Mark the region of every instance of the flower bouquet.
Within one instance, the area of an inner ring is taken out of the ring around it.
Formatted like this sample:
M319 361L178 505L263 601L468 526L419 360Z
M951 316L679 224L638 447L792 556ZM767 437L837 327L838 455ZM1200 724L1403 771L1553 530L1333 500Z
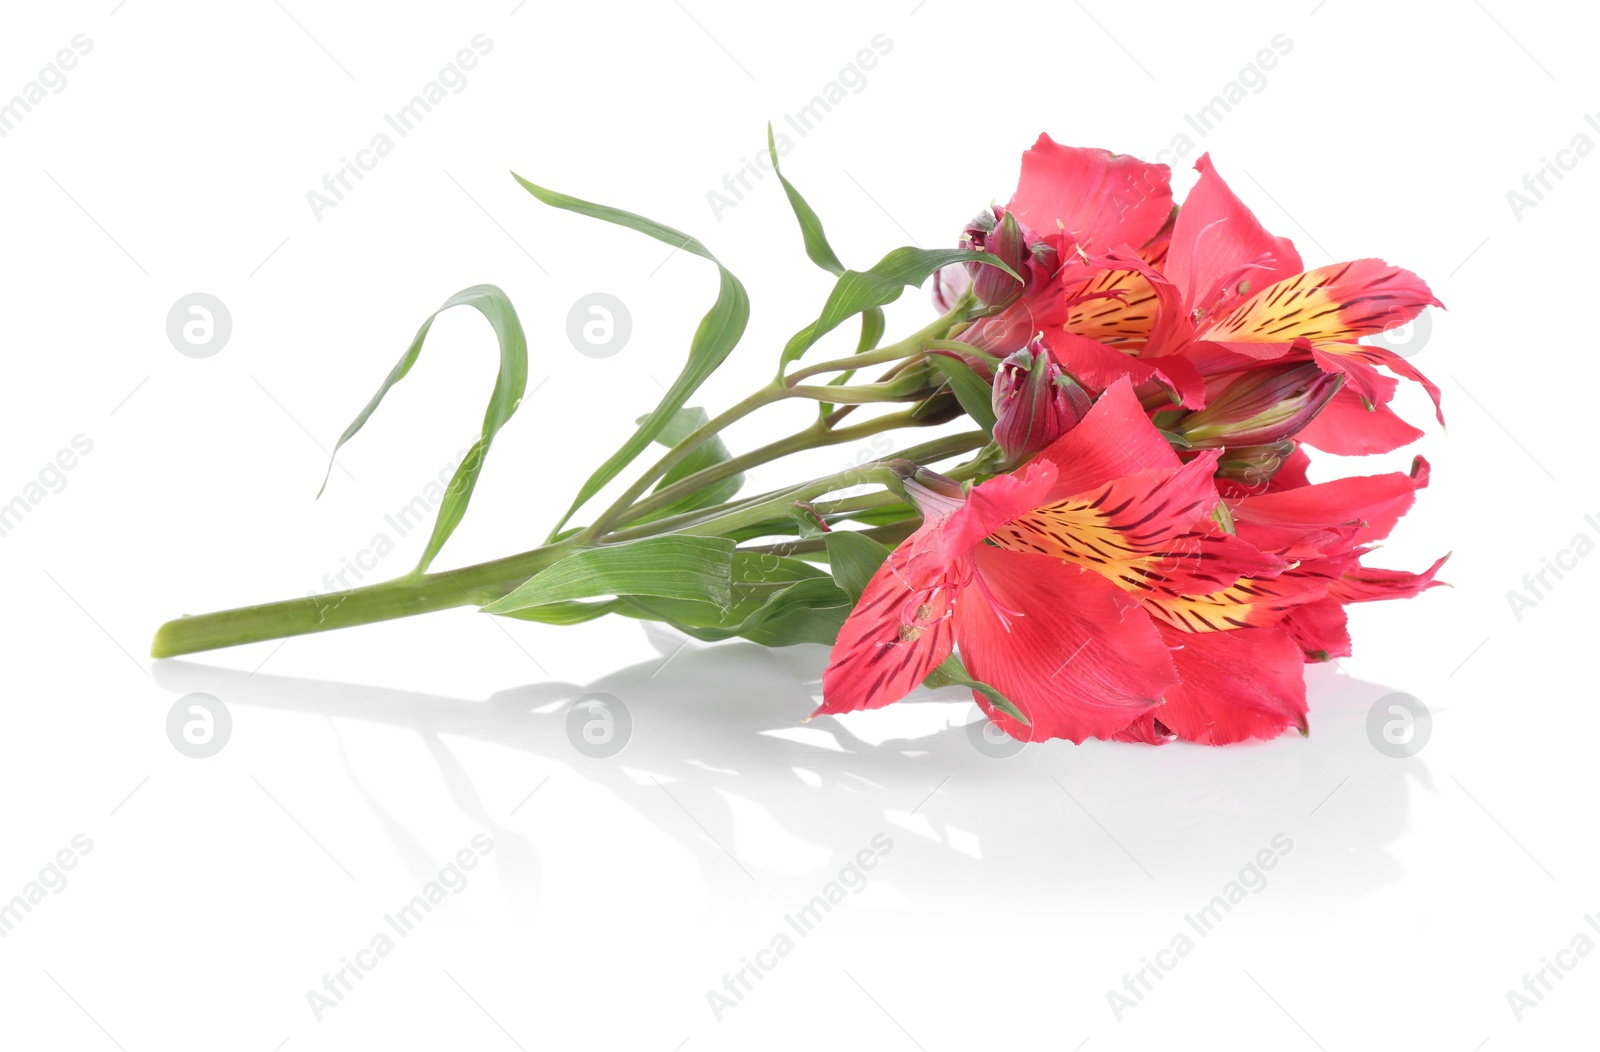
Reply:
M885 706L921 686L967 686L986 715L1013 738L1226 744L1308 729L1303 665L1351 654L1346 604L1412 596L1433 586L1443 559L1419 573L1366 566L1371 547L1391 531L1429 478L1423 458L1402 472L1309 483L1307 447L1342 456L1390 452L1422 435L1388 407L1400 379L1421 383L1438 407L1439 390L1397 353L1361 339L1407 323L1437 301L1416 274L1370 258L1307 269L1290 240L1270 234L1202 156L1197 184L1175 208L1166 166L1041 138L1025 154L1011 201L978 214L951 250L895 249L866 271L846 269L830 246L819 218L781 171L769 130L769 151L811 260L837 279L818 315L783 346L771 381L715 417L688 402L739 343L749 315L745 287L696 239L642 217L519 181L540 202L634 230L710 261L720 272L720 292L691 339L685 369L629 439L590 476L539 548L456 570L429 569L464 514L492 442L524 396L528 349L516 312L500 288L475 285L445 302L481 311L499 338L500 368L480 436L454 474L418 566L392 582L175 620L160 627L151 651L161 657L471 605L492 615L568 625L612 614L663 622L699 639L831 645L819 715ZM744 470L803 451L917 427L941 430L895 456L755 495L741 495ZM727 426L779 402L813 403L812 421L797 433L735 456L719 437ZM883 307L930 280L938 317L903 339L885 343ZM421 354L432 316L338 443L350 441ZM599 491L632 468L637 477L609 507L581 517ZM812 348L848 323L854 350L822 360ZM634 466L654 443L666 450L640 471Z

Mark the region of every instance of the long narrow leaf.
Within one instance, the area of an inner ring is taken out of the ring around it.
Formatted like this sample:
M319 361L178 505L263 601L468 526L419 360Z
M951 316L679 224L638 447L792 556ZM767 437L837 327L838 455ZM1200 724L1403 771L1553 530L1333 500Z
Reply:
M768 148L771 161L800 227L807 255L818 267L837 277L843 274L846 269L829 243L819 217L800 193L782 173L770 122L768 128ZM856 349L858 354L875 348L886 328L886 317L881 307L870 307L861 313L861 330ZM829 383L846 384L854 371L837 374ZM827 418L834 406L822 402L819 406L820 415Z
M558 533L574 514L644 450L739 342L745 330L749 314L749 298L742 284L697 240L674 229L627 211L582 200L537 186L513 173L518 182L539 200L547 204L641 232L675 248L712 261L718 268L721 283L716 301L702 319L692 339L686 365L653 412L619 450L588 478L552 533Z
M413 572L419 574L426 570L463 517L495 435L516 410L524 394L528 367L526 338L509 297L498 287L485 284L465 289L450 298L422 324L408 348L390 372L374 396L342 434L334 448L332 456L362 428L391 388L409 373L438 314L454 306L465 305L477 309L492 325L499 343L500 367L484 419L481 436L473 445L447 487L427 547Z

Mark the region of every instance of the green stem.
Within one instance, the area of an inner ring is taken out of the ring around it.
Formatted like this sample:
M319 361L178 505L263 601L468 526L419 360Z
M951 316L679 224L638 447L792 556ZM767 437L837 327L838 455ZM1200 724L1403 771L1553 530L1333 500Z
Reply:
M861 484L861 480L853 480L847 477L864 469L859 468L813 480L798 487L779 489L712 508L689 512L611 533L605 537L605 543L620 543L670 532L705 534L707 525L758 506L786 513L795 500L809 500L833 490ZM913 447L899 454L896 459L907 459L929 464L980 448L988 436L979 430L941 438ZM904 502L892 493L885 492L818 504L818 510L827 514L853 510L865 510ZM740 516L739 526L765 523L781 517L769 515L765 517ZM797 489L808 490L810 495L794 496ZM881 467L881 461L867 464L863 468ZM719 532L732 532L737 526Z
M903 427L920 426L909 411L886 415L850 428L831 430L820 420L800 432L751 452L711 466L660 489L628 510L616 523L624 527L705 487L748 469L800 451L846 443Z
M808 538L797 540L749 547L742 550L758 553L786 556L815 553L826 551L826 540L822 538ZM865 529L857 532L892 547L914 532L920 523L913 520Z
M372 623L462 606L482 606L504 595L580 546L580 538L572 537L540 548L456 570L406 577L346 591L280 601L176 619L161 626L152 642L151 655L160 658ZM697 515L699 522L676 521L696 516L676 516L608 537L613 542L689 529L700 535L720 535L783 518L794 503L855 485L888 481L889 470L874 463ZM981 431L939 439L905 451L903 458L932 461L975 449L987 438ZM884 496L883 505L898 501L891 493Z
M573 543L566 541L458 570L402 578L346 591L292 599L176 619L160 626L151 645L151 656L161 658L264 640L318 632L410 616L455 607L484 604L503 595L567 554Z
M791 388L801 380L824 373L854 371L862 367L896 361L923 350L925 344L941 340L955 326L964 320L969 305L964 299L957 307L912 335L891 345L852 355L848 357L814 364L797 370L787 375L786 382Z
M764 387L691 433L669 451L638 479L580 535L590 544L602 535L657 481L704 442L728 426L762 407L790 396L792 391L775 382Z

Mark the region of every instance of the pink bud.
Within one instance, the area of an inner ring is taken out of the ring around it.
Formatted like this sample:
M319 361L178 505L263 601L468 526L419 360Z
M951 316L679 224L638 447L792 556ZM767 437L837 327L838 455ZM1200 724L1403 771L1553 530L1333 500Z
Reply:
M1092 403L1088 393L1058 366L1040 340L1036 338L1027 347L1012 354L1001 365L994 380L992 402L996 417L993 436L1011 463L1019 463L1048 446L1079 423L1090 410Z
M1017 274L1028 278L1026 263L1028 255L1024 232L1012 213L1008 212L1001 214L993 231L980 239L973 238L974 247L981 247L996 256ZM974 292L980 305L987 306L1008 303L1023 292L1024 286L1004 271L996 267L971 262L968 266L972 274Z

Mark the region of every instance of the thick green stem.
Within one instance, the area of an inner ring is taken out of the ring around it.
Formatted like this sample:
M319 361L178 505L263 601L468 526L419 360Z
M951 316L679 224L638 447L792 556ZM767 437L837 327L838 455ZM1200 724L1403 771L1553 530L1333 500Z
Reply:
M566 541L458 570L397 579L346 591L299 598L176 619L160 626L152 643L151 655L159 658L394 619L461 606L483 605L505 594L568 553L573 544Z

